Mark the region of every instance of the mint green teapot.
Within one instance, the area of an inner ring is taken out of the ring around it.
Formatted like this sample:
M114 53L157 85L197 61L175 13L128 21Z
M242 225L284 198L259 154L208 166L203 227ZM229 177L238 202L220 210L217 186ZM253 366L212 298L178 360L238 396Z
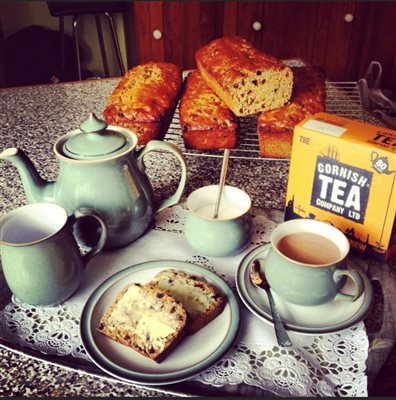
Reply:
M107 227L108 237L105 248L112 249L127 245L143 234L149 225L155 212L179 202L185 186L187 173L185 160L180 150L173 144L153 139L144 147L137 150L137 136L126 128L109 126L102 120L98 119L94 114L90 114L89 118L80 125L80 129L73 130L60 138L54 145L54 153L61 163L57 182L48 182L41 178L30 160L23 151L16 148L6 149L0 154L0 158L10 161L18 170L29 203L52 202L63 206L70 215L80 207L89 207L101 215ZM146 173L143 159L145 155L154 150L168 151L176 156L181 165L181 177L176 192L170 197L162 201L157 207L154 203L154 196L152 186ZM86 237L95 233L87 231L88 227L84 227Z

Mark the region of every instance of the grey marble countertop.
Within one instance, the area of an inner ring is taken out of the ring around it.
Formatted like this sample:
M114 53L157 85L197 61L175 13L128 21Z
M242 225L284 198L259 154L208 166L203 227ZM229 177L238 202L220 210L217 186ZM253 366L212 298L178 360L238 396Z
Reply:
M91 111L101 116L107 99L119 79L102 79L104 80L4 89L0 89L0 150L10 147L22 148L31 158L41 176L51 181L56 179L59 166L52 149L54 142L65 133L78 127ZM0 396L137 396L152 397L169 396L183 392L198 395L217 395L222 393L213 389L196 387L195 392L186 384L165 390L136 387L111 379L100 374L90 374L72 367L56 365L52 362L33 355L7 348L7 344L0 342ZM289 162L262 159L258 158L245 159L231 157L226 183L244 189L251 197L253 205L257 207L283 209L285 200ZM146 164L148 173L158 200L170 195L176 188L179 174L176 161L166 156L149 155ZM220 157L195 156L186 156L188 177L183 199L196 188L218 182L222 161ZM20 180L15 168L9 163L1 162L0 187L1 193L0 216L27 202ZM251 388L229 388L227 395L263 395L267 394ZM164 163L174 165L175 173L170 176L160 178Z

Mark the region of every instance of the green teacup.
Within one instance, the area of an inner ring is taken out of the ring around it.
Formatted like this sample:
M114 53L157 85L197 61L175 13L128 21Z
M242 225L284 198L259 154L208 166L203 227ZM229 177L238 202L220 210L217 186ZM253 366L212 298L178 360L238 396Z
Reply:
M310 306L317 305L330 301L337 300L354 301L362 295L364 288L363 279L357 271L349 269L346 260L350 248L347 238L341 231L329 224L314 220L304 219L297 219L282 223L272 232L271 239L272 246L267 256L263 259L258 260L264 269L266 278L272 289L281 297L291 303ZM355 283L356 289L354 294L341 293L341 290L348 276Z
M69 219L65 209L58 205L50 203L37 203L24 206L14 210L2 218L0 239L2 264L5 279L10 289L18 300L33 305L55 305L69 298L79 286L85 266L104 246L107 234L107 229L102 219L90 210L82 208L78 210ZM102 228L102 233L96 246L89 251L86 255L82 256L72 232L74 226L80 218L92 217L98 220Z
M243 250L250 242L252 230L252 219L250 214L251 202L250 198L245 192L238 188L226 185L224 187L217 218L213 218L216 200L219 190L219 185L212 185L200 188L191 193L187 200L187 206L189 210L185 224L185 237L193 249L204 255L219 257L233 255Z

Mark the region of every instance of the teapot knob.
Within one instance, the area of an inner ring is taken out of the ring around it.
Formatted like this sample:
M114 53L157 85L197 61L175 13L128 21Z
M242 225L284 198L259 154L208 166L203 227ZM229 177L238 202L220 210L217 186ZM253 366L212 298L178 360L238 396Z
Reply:
M80 124L80 129L85 132L98 132L104 130L108 127L108 125L105 121L98 118L96 116L94 113L90 113L87 119Z

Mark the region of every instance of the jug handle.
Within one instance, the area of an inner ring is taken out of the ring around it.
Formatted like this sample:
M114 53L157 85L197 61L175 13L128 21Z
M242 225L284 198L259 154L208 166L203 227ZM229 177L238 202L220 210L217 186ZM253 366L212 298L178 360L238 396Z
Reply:
M102 250L106 242L107 238L107 229L106 225L101 217L94 211L90 209L85 207L81 207L74 212L74 214L70 216L71 224L74 225L78 219L89 216L94 218L100 223L102 231L98 243L87 253L83 256L83 260L85 267L90 260Z
M178 203L184 190L186 182L187 174L187 169L185 159L180 149L176 146L171 143L166 142L158 140L151 140L141 151L137 158L137 163L139 167L143 172L145 168L143 160L144 155L152 151L162 150L174 154L179 161L181 165L181 176L179 184L177 189L175 193L170 197L162 201L157 208L156 211L160 211L165 208L173 205Z

